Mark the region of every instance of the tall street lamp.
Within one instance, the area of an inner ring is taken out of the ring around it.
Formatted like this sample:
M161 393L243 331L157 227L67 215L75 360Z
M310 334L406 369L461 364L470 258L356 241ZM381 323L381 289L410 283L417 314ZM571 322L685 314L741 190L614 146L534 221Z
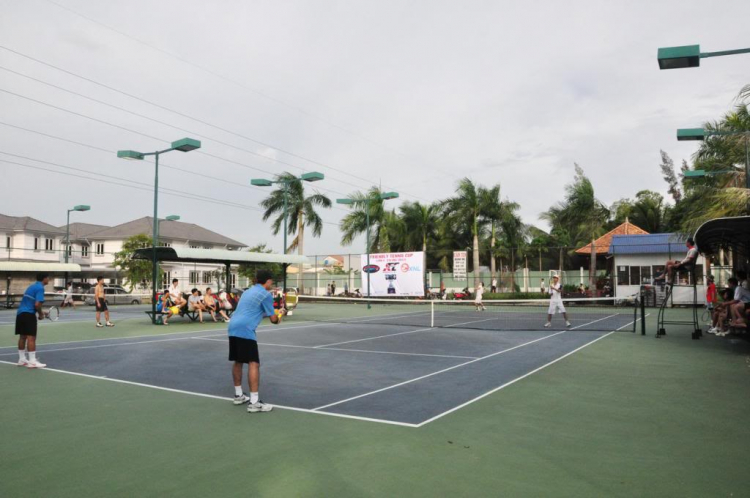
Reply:
M64 256L64 260L66 264L69 262L70 232L70 213L74 211L81 212L90 210L90 205L78 205L73 208L67 210L66 236L65 241Z
M677 141L703 141L712 136L730 136L743 135L745 147L745 188L750 189L750 131L722 131L706 130L702 128L693 128L689 129L677 129ZM691 172L686 172L687 177L709 176L713 174L727 173L731 170L725 170L713 172L706 172L702 170L697 170L693 174L687 175ZM703 174L698 174L699 171L703 171Z
M367 297L371 297L370 274L369 270L370 262L370 205L372 200L385 200L398 198L399 194L396 192L385 192L387 193L382 193L377 196L372 196L368 195L365 199L350 199L352 198L336 199L338 204L352 205L363 202L365 203L366 217L366 236L367 282ZM370 303L368 303L368 308L370 307Z
M186 152L201 148L201 142L197 140L189 138L185 138L180 140L172 142L171 147L163 150L147 153L143 153L131 150L121 150L117 152L117 157L132 160L142 160L147 156L155 156L154 206L153 225L153 264L152 279L153 285L152 306L152 323L156 325L156 304L157 282L157 251L159 231L158 210L158 174L159 156L164 153L176 150Z
M262 187L269 187L275 184L281 184L283 187L283 247L283 254L287 254L287 226L288 214L287 210L288 202L288 189L291 184L297 181L315 182L325 179L324 174L317 172L309 172L297 177L279 177L275 180L261 179L251 179L251 185ZM287 264L283 263L283 289L282 293L286 294L287 283L286 274Z
M700 45L687 45L689 46L668 47L658 48L657 57L660 69L676 69L696 67L700 67L700 59L704 58L721 56L750 53L750 48L712 52L700 52Z

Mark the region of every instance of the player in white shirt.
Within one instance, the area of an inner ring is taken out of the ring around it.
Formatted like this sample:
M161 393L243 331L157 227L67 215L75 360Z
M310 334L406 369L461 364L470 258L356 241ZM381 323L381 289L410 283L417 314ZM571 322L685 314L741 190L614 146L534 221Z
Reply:
M548 312L547 321L544 327L547 328L551 327L551 321L553 314L562 313L567 327L572 326L568 318L567 313L562 300L562 287L559 281L559 277L557 275L553 275L549 286L550 302Z
M666 277L668 284L674 284L674 275L676 271L683 267L689 270L694 267L698 257L699 252L692 238L688 238L686 242L686 246L688 250L685 258L680 261L668 261L666 264L665 271L661 275L657 276L655 280L660 280Z
M486 310L486 308L483 304L482 302L482 298L484 290L483 284L481 281L476 288L475 297L475 306L477 311L482 310Z

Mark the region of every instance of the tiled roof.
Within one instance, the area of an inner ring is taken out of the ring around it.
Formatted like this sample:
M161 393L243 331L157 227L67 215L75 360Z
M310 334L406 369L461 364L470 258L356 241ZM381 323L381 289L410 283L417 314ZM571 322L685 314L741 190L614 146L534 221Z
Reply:
M0 214L0 230L21 231L42 232L56 234L64 234L65 231L51 225L30 217L17 217L4 215Z
M595 249L596 254L608 254L613 236L618 235L648 235L648 232L633 224L627 220L609 232L600 237L594 241ZM590 243L576 250L576 253L584 255L591 253L591 246Z
M247 247L244 243L229 238L194 224L175 221L168 221L161 219L159 228L160 238L170 240L186 240L198 242L241 247ZM112 239L125 239L132 236L142 234L151 235L153 231L153 217L145 217L89 234L87 238L91 240Z
M91 234L97 232L110 228L109 226L76 222L78 223L70 223L70 237L71 241L76 240L87 237ZM66 226L64 225L59 228L63 231L66 231Z

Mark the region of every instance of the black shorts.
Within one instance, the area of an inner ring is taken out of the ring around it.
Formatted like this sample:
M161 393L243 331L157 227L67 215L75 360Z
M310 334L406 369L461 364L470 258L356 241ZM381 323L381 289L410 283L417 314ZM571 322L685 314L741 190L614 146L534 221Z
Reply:
M97 312L101 312L108 311L108 309L106 301L102 300L101 301L97 299L96 302L96 310Z
M229 336L229 361L232 361L240 363L256 363L260 364L258 346L257 341L233 336Z
M32 336L37 337L37 316L32 313L21 313L16 316L15 334L18 335Z

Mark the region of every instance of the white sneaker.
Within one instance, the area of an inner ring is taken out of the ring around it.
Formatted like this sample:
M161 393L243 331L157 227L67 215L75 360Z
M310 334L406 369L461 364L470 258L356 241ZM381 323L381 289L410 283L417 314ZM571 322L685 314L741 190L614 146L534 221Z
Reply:
M234 397L233 404L236 405L241 405L248 402L250 399L250 397L243 393L244 394L237 396L236 394Z
M225 320L223 321L226 323L230 323L230 319L228 318Z
M707 331L708 334L715 334L716 332L716 328L712 327L709 327Z
M96 325L97 328L102 328L104 327L101 323L97 322Z
M566 327L571 327L571 323L568 321L566 321Z
M27 368L44 368L48 365L42 363L37 360L33 360L35 361L28 361L27 366Z
M248 403L247 409L248 413L265 412L269 412L273 409L273 405L263 403L260 399L255 403Z
M549 328L551 327L551 323L549 322L547 322L544 326L545 328Z
M116 326L114 324L110 322L106 322L106 326L108 327L112 327Z
M17 363L17 366L28 366L29 362L28 360L24 358L25 359L19 359Z

